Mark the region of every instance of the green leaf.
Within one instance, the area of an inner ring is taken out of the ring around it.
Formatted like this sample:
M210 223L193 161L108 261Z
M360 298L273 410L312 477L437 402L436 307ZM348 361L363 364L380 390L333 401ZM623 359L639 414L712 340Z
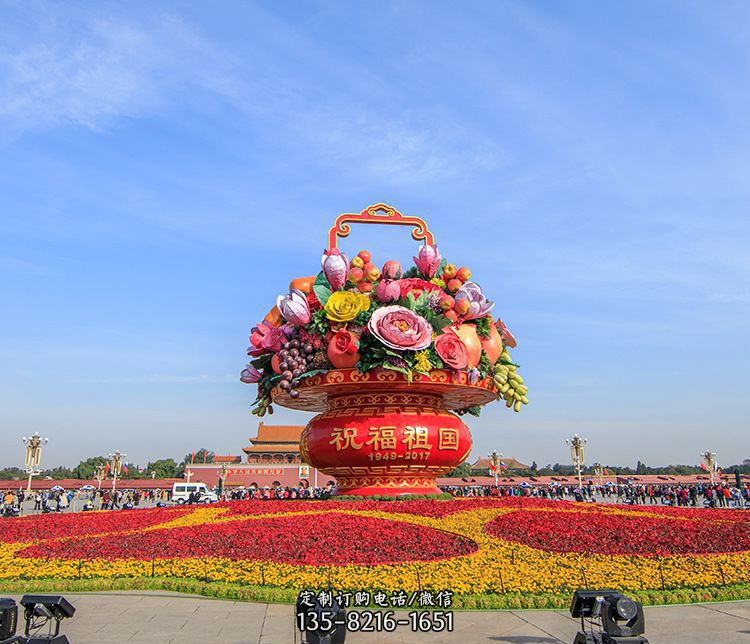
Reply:
M298 378L299 380L321 373L325 373L329 370L327 369L313 369L308 371L301 374Z
M480 356L480 360L478 364L478 369L482 378L485 378L493 372L493 365L490 361L485 351L482 349Z
M324 272L322 270L317 276L314 285L319 285L324 286L330 289L332 288L326 277Z
M363 311L359 312L353 321L355 325L362 326L366 326L369 320L372 315L374 309L371 305L371 308L367 311Z
M326 313L322 308L313 312L311 318L311 322L306 326L307 331L313 335L325 336L329 329L329 325Z
M426 310L423 316L432 326L435 331L439 332L452 324L451 320L441 313L437 313L431 310Z
M443 258L440 263L439 267L436 273L436 277L443 279L442 278L443 274L443 270L447 263L447 259Z
M402 373L406 376L409 383L413 382L412 381L413 375L411 370L398 366L396 366L386 361L381 365L385 369L396 371Z
M268 353L260 356L255 359L250 361L250 364L255 368L261 371L270 367L270 365L272 358L272 354Z
M414 311L416 303L416 302L415 298L412 292L407 293L406 302L406 308L410 309L410 310Z
M491 330L491 324L489 316L488 316L474 320L475 325L477 334L480 338L489 338Z
M481 415L482 407L480 406L473 406L465 409L466 413L478 417Z
M331 289L323 285L317 284L313 286L313 290L315 294L321 305L321 306L325 306L332 293Z

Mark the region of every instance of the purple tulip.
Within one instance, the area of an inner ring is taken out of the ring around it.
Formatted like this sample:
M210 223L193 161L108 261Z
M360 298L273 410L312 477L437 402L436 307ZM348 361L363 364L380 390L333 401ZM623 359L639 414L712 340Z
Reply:
M240 379L243 383L247 383L249 384L258 382L262 376L261 372L250 364L248 364L245 369L241 373Z
M295 288L291 288L289 295L282 295L277 298L277 306L286 320L294 325L303 326L309 323L311 319L311 313L308 301L306 295L301 291Z
M467 300L470 304L469 311L463 316L465 320L470 320L485 317L494 306L494 302L487 300L484 295L479 285L473 282L465 282L454 296L456 303L462 300Z
M413 258L416 266L422 275L431 278L435 276L442 260L441 256L436 245L425 245L421 246L417 256Z
M346 282L349 268L349 261L347 256L336 248L324 251L322 259L322 268L326 278L330 284L333 290L337 291L343 288Z

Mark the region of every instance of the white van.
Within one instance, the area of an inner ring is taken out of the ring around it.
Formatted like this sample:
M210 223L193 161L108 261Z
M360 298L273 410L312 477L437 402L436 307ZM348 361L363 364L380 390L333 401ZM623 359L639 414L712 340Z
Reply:
M199 503L209 503L218 501L218 496L203 483L174 483L172 491L172 500L180 505L188 502L191 493L197 492L199 496Z

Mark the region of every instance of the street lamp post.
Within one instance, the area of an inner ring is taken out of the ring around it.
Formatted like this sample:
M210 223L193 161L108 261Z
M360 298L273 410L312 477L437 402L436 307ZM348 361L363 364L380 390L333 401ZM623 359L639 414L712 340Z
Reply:
M498 473L501 461L502 454L497 452L493 450L488 456L493 467L494 481L495 487L499 486L498 485Z
M31 494L32 484L32 477L40 474L41 470L39 468L41 461L42 446L48 443L48 438L42 438L37 431L35 434L29 437L23 437L22 440L26 446L25 461L25 470L28 475L27 494Z
M711 452L708 450L700 455L703 461L705 469L709 472L711 485L713 486L715 481L715 475L718 469L718 465L716 459L716 454Z
M219 494L220 496L224 493L228 471L228 467L227 463L222 463L219 473Z
M579 483L579 490L582 490L582 471L584 463L584 446L587 441L587 439L580 437L575 433L572 439L566 439L566 443L570 445L572 462L576 470Z
M98 488L100 491L102 482L107 476L106 472L107 466L103 463L96 467L94 474L94 478L98 483Z
M604 469L601 465L597 464L595 464L594 472L595 474L598 478L600 487L603 487L603 483Z
M117 479L120 474L121 474L123 466L123 460L126 456L126 454L122 454L118 449L116 452L109 454L109 467L113 477L112 491L115 492Z

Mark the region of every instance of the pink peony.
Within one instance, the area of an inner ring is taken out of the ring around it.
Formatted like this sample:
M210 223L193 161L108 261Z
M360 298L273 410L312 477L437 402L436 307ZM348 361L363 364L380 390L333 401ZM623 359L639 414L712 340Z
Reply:
M442 334L438 336L435 342L435 349L441 359L445 365L451 368L459 370L467 367L469 362L469 354L466 346L456 332L449 328Z
M421 246L417 256L413 258L414 262L420 273L428 278L434 277L439 269L442 258L435 244L431 245L425 245Z
M368 323L368 330L387 347L398 350L411 350L415 351L424 349L430 346L432 339L432 327L427 320L408 309L402 306L392 305L377 309L372 315Z
M250 338L251 347L248 348L248 355L256 357L266 353L279 351L282 343L286 340L286 336L281 328L277 328L264 321L252 328Z
M341 253L337 248L324 251L322 259L322 267L326 278L334 291L342 289L346 283L349 266L349 261L346 255Z

